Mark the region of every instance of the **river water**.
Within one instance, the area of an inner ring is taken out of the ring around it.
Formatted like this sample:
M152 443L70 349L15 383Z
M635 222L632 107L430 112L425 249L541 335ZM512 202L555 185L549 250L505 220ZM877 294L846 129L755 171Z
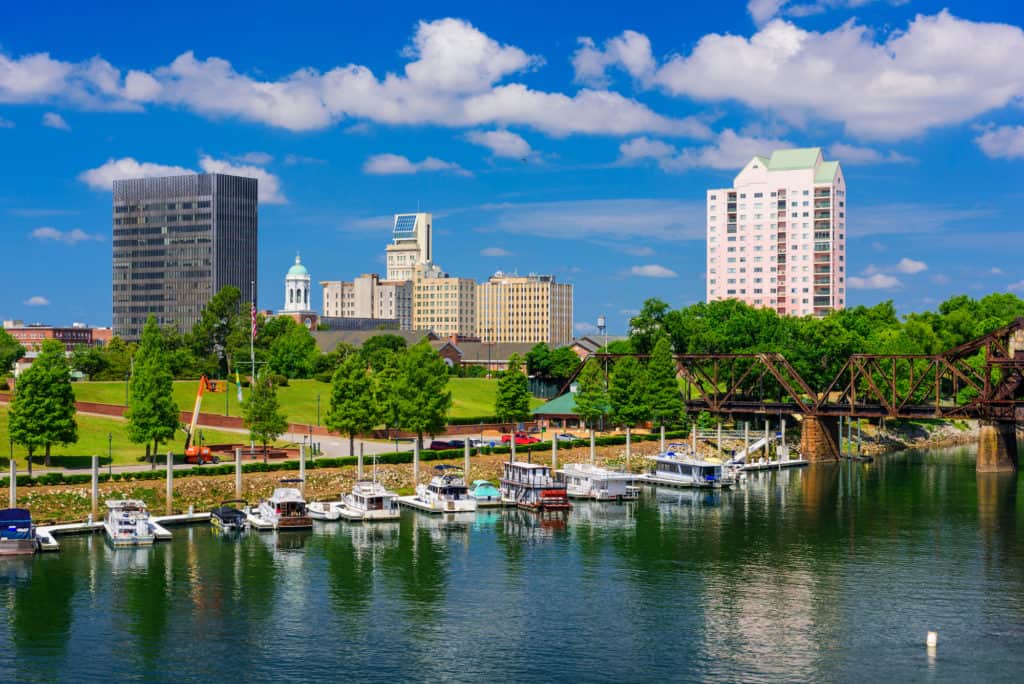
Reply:
M849 463L751 475L744 487L722 493L649 489L637 504L580 504L563 520L543 520L522 511L485 512L451 520L405 511L400 524L318 524L312 533L252 533L232 542L201 525L174 529L174 540L148 549L114 551L99 537L64 537L60 554L0 561L0 681L424 681L1020 681L1024 668L1024 544L1017 538L1024 527L1017 476L977 476L968 449L889 455L869 465ZM938 631L938 647L930 652L924 644L927 630Z

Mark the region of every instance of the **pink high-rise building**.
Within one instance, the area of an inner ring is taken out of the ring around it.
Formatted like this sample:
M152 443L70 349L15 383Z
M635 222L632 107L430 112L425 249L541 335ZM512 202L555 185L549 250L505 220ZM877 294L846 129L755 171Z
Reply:
M753 306L774 308L780 314L822 316L833 310L845 308L846 299L846 187L839 161L824 161L820 148L775 150L769 157L759 155L752 158L735 178L732 188L707 190L707 301L736 299Z

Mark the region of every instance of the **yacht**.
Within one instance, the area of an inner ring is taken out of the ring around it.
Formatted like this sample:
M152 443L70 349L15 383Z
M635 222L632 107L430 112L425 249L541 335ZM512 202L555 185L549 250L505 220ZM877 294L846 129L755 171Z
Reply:
M478 507L497 506L502 506L502 499L500 490L487 480L479 479L473 482L472 486L469 490L469 495L477 501Z
M145 503L140 500L124 499L106 501L108 512L103 524L106 535L111 544L116 547L153 545L155 538L155 530Z
M375 481L358 481L354 484L352 492L345 496L340 512L341 517L351 520L373 521L396 520L401 517L397 494L388 490L381 484Z
M29 510L20 508L10 508L0 510L0 556L13 555L32 555L39 549L39 543Z
M469 495L461 469L456 466L444 465L439 465L434 467L437 473L428 484L419 484L416 488L416 495L412 497L402 497L401 501L419 509L437 513L448 512L475 512L477 508L477 501Z
M248 503L243 500L228 500L222 502L220 506L211 510L210 519L212 525L219 530L225 533L235 533L244 531L248 526L248 520L244 510ZM235 503L243 505L240 508L230 505Z
M543 511L568 511L571 507L568 498L565 484L557 481L553 478L550 466L539 464L509 461L503 464L503 475L500 481L502 498L505 503L532 510Z
M666 451L648 458L653 462L653 469L644 477L644 481L655 484L680 487L727 488L735 484L735 479L727 466L717 459L700 460L689 452L684 444L669 444Z
M636 500L639 495L639 489L631 485L636 476L629 473L602 468L591 464L569 463L560 473L566 485L568 496L572 498L590 499L598 501L627 501Z
M257 520L252 524L262 529L292 530L297 529L308 529L312 527L312 519L309 515L304 497L298 488L287 486L275 488L271 497L261 502L253 515ZM301 480L281 480L281 484L287 485L301 482Z

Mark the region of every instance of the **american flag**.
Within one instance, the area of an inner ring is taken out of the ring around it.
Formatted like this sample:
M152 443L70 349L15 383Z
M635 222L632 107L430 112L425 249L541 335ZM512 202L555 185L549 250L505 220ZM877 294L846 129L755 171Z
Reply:
M257 332L257 313L256 308L254 302L251 306L251 335L252 339L255 339Z

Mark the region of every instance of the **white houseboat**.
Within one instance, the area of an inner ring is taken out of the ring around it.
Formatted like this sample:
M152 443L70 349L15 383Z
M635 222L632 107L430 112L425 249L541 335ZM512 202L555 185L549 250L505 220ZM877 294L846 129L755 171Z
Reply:
M153 545L155 537L155 530L145 503L139 500L124 499L106 501L108 512L103 524L104 530L108 540L114 547Z
M735 480L728 467L718 460L700 460L687 451L684 444L669 444L666 451L648 458L653 462L653 468L642 480L654 484L681 487L728 488L734 484Z
M639 495L639 489L631 485L636 476L630 473L602 468L594 465L581 463L569 463L559 472L566 485L567 493L570 498L592 499L598 501L623 501L636 500Z
M461 512L474 513L477 509L477 501L469 495L461 469L455 466L439 465L434 467L437 473L428 484L418 484L415 496L398 497L401 504L432 513L456 513Z
M504 462L503 467L503 475L499 482L503 501L508 504L527 509L541 511L568 511L571 507L568 498L565 484L557 481L553 478L550 466L523 462Z
M312 527L312 519L309 515L304 497L298 488L287 486L276 488L270 498L260 502L256 511L250 511L250 522L252 526L258 529L293 530L298 529L308 529ZM282 480L281 484L290 484L300 482L300 480Z
M345 496L340 512L341 517L350 520L375 521L396 520L401 517L397 494L388 490L381 484L375 481L358 481L354 484L352 492Z

